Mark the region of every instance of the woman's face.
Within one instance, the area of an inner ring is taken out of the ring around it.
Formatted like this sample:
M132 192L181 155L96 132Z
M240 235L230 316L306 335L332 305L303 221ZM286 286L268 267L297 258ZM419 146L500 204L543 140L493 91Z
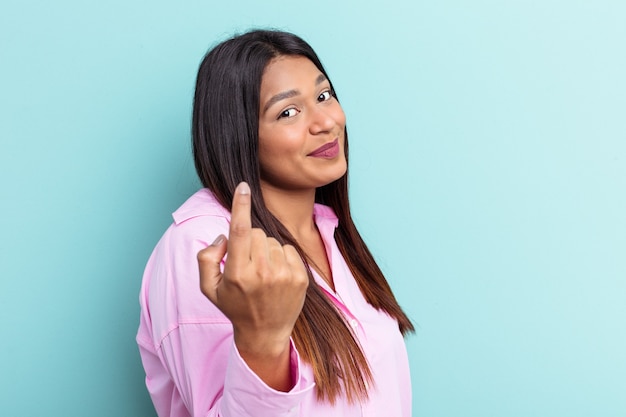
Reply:
M260 93L259 140L259 156L261 171L261 187L285 190L296 190L313 189L327 184L343 176L347 168L344 150L345 115L340 105L334 97L328 80L309 59L299 56L281 56L270 61L263 74Z

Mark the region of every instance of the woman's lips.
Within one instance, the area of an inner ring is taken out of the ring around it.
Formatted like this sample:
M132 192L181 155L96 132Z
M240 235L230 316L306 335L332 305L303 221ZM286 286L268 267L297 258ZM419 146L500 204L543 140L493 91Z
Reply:
M336 157L339 153L339 146L338 137L333 141L325 144L307 155L311 157L326 158L330 159Z

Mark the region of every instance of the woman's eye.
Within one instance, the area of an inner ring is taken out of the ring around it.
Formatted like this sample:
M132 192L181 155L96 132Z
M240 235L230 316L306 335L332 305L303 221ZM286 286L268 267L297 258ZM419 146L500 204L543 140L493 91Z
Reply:
M318 101L321 102L329 100L332 96L331 92L329 91L323 91L318 97Z
M293 108L291 108L283 111L279 116L279 118L287 118L295 116L298 112L297 109Z

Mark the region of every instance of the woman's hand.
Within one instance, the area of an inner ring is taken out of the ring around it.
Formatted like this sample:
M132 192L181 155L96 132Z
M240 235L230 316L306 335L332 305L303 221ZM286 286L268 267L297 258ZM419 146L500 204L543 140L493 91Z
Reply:
M285 391L291 389L291 380L289 374L289 340L294 325L303 305L309 280L304 264L294 247L289 245L282 246L276 239L267 237L262 230L251 227L251 198L249 186L245 183L240 183L235 191L232 206L229 239L221 235L211 245L198 253L201 291L211 301L229 318L233 325L235 343L240 354L252 370L271 387ZM223 274L220 270L220 263L226 253L228 253Z

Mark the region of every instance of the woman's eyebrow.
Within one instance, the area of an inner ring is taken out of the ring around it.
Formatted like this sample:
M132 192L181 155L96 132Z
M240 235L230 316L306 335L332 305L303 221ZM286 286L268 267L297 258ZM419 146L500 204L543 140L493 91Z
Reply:
M270 98L263 108L263 114L273 105L281 100L294 97L300 94L300 91L295 89L279 93ZM324 74L320 74L315 81L316 86L327 80L327 78Z
M289 91L282 92L275 95L269 99L264 107L263 112L264 113L273 105L281 100L289 98L294 97L300 94L300 90L287 90Z

